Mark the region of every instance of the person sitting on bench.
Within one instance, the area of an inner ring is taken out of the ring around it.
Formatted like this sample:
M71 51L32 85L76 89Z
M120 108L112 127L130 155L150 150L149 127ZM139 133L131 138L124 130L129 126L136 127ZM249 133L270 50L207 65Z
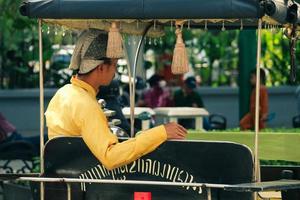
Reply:
M115 75L118 58L108 58L106 52L108 40L108 34L98 30L90 29L85 31L80 35L74 50L71 61L70 69L77 70L77 74L71 78L71 83L59 89L51 100L45 113L48 130L49 139L60 136L81 136L88 147L97 159L108 169L113 169L129 163L152 151L168 139L181 139L185 138L187 132L183 127L175 123L171 123L150 129L135 137L123 142L119 143L117 137L111 133L105 116L96 99L96 95L100 86L109 85Z
M251 76L250 81L252 86L252 90L250 100L250 111L241 119L240 124L240 128L241 130L254 129L255 123L255 110L256 84L256 69L251 71ZM260 69L260 78L261 82L260 85L259 112L259 129L262 129L266 127L266 122L268 114L268 94L267 89L265 85L266 79L265 71L262 69Z
M198 92L197 91L198 86L195 77L192 76L185 78L183 87L174 92L174 99L175 105L173 106L180 107L188 107L203 108L205 107L202 98ZM179 122L181 124L186 128L189 129L195 129L195 119L190 118L192 119L180 119ZM209 123L208 118L204 117L203 118L203 126L205 130L209 130L212 128L211 127Z

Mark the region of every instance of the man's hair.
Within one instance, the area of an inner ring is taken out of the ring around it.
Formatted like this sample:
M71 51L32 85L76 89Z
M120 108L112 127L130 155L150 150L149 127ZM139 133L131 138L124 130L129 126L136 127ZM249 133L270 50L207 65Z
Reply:
M101 64L107 64L108 65L112 64L112 59L108 58L102 58L104 59L100 59L104 62ZM98 66L96 67L90 71L89 71L86 73L80 73L79 71L80 69L77 70L76 74L81 75L87 75L93 72Z
M188 88L193 90L194 89L197 87L197 83L195 77L191 76L187 78L186 78L184 82L185 84Z
M156 74L152 75L148 80L148 84L149 82L150 87L154 87L154 86L158 85L159 81L163 79L162 76L158 75L159 74Z
M266 74L264 69L260 68L260 79L262 84L266 84ZM256 75L256 69L252 69L254 70L251 70L250 74L252 75Z

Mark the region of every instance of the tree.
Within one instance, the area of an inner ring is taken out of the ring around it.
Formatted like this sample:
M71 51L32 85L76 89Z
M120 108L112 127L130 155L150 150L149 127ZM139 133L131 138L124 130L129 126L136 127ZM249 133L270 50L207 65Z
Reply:
M38 29L37 20L21 16L19 12L19 7L21 3L21 0L0 0L0 60L0 88L27 88L38 87L38 76L39 66ZM51 27L51 33L47 35L48 26L44 25L43 28L45 31L43 39L43 59L45 62L50 60L53 53L52 44L63 44L69 42L72 37L70 34L65 37L62 36L61 29L59 34L56 34L55 28ZM45 73L45 85L47 86L51 78L51 73ZM59 70L59 69L56 64L56 69ZM61 67L65 67L64 65L60 65ZM57 86L55 83L53 86Z

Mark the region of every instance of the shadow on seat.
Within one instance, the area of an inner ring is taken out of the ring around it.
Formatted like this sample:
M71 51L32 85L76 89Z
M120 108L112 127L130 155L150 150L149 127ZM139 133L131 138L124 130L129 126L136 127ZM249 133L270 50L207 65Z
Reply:
M220 114L213 114L209 115L209 120L210 128L213 130L225 130L227 126L227 121L226 117Z
M300 128L300 115L296 115L298 116L294 116L292 120L293 126L293 128Z
M151 153L130 164L110 171L105 169L92 154L81 138L63 137L50 140L46 145L44 153L45 159L45 172L44 177L65 177L87 179L143 180L156 181L183 182L213 183L224 184L236 184L240 183L251 182L253 177L253 160L251 152L246 146L228 142L190 141L170 141L163 144L158 149ZM132 185L102 184L81 184L72 184L72 199L98 200L133 199L134 192L151 192L153 199L170 200L176 200L207 199L206 188L164 186ZM230 192L219 189L212 189L212 200L248 200L252 199L252 193L242 193ZM45 200L53 199L60 200L67 199L66 185L62 183L46 184ZM39 191L35 190L35 199L39 198ZM38 188L36 184L34 187Z

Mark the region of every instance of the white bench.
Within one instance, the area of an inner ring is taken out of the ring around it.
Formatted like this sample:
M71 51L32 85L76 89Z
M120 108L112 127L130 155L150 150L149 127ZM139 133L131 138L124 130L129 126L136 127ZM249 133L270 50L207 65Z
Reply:
M146 107L135 107L134 110L134 117L137 118L141 113L146 112L150 114L152 116L156 115L155 114L155 111L154 113L153 109ZM150 128L150 120L148 119L146 120L142 120L142 130L146 130ZM125 118L130 119L130 107L125 107L122 109L123 115L124 113Z
M178 119L187 119L194 118L195 120L195 129L199 130L203 129L203 117L207 116L210 114L209 113L206 109L202 108L186 107L158 107L160 108L155 108L154 111L156 115L156 117L162 117L164 123L171 122L178 122Z

